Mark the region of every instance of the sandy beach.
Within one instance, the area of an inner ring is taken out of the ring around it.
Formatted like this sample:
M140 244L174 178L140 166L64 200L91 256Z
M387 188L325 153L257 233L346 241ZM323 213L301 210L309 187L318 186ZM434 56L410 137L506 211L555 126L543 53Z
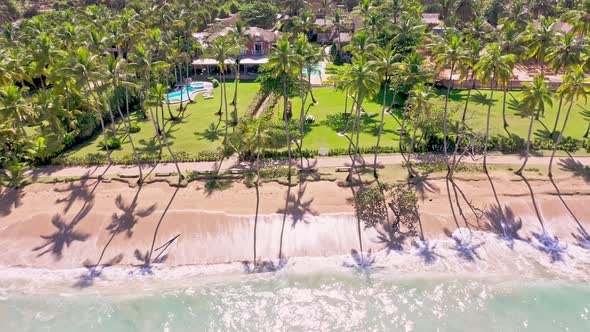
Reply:
M9 190L3 193L0 204L0 241L3 249L0 255L0 266L61 269L81 267L85 264L102 264L139 265L143 256L152 249L157 249L176 236L180 235L167 249L162 266L212 264L253 260L256 190L237 182L228 190L208 192L203 181L192 182L185 188L174 188L165 183L154 183L132 188L128 184L117 182L105 183L93 178L64 184L34 184L17 191ZM291 187L287 218L283 224L283 214L288 187L275 183L265 183L260 188L260 216L257 224L256 239L257 256L264 260L278 258L279 252L286 257L347 255L352 249L359 250L357 222L351 202L352 192L339 181L307 182ZM528 183L508 172L497 174L492 173L492 182L509 223L516 225L518 236L525 239L544 229L562 241L576 245L580 226L590 230L590 211L588 207L590 187L583 177L561 174L555 179L560 195L546 176L530 176ZM443 239L458 228L495 233L501 233L496 200L490 182L484 174L462 173L455 176L455 190L451 189L457 219L452 216L444 177L431 175L423 184L419 203L424 236L428 239ZM362 230L363 250L378 250L387 247L380 230ZM539 208L537 216L532 197ZM159 251L153 250L152 260Z

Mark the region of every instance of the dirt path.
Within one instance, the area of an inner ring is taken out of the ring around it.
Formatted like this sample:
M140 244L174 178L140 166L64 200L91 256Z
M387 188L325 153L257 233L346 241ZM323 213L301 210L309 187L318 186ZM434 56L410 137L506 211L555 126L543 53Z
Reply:
M73 167L51 166L33 169L26 172L25 175L35 178L49 176L61 177L76 176L95 176L103 174L108 174L131 175L138 174L137 166L133 165L98 165L94 166L79 166ZM349 157L322 157L305 161L303 167L325 168L346 166L350 165L351 161ZM187 162L179 164L181 171L198 171L202 172L216 170L219 166L218 162ZM147 173L168 173L177 172L173 163L160 163L158 164L146 164L142 165L142 170ZM488 164L518 164L522 162L522 157L517 155L504 155L500 156L488 156ZM378 157L378 162L383 165L393 165L400 164L404 161L401 155L383 155ZM245 163L238 163L236 157L223 162L220 169L223 171L234 168L249 168L249 164ZM529 157L528 166L546 166L549 162L549 157ZM420 155L412 159L420 161L432 161L441 160L442 155ZM590 166L590 157L573 157L574 161L585 166ZM479 157L464 159L464 162L471 163L482 163L482 156L477 156ZM268 162L273 165L286 165L286 161ZM555 159L555 167L558 167L559 161L567 158L561 157ZM363 159L368 163L372 162L372 157L368 155Z

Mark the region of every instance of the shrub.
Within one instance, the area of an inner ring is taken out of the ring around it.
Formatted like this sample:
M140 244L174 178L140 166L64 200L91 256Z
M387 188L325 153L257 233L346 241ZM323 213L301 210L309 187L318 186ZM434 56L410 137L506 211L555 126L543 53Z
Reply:
M140 124L134 122L129 125L129 132L132 133L136 133L140 132L141 128Z
M109 137L108 139L107 137L106 145L107 145L109 149L119 149L121 146L121 140L117 137ZM101 149L105 149L106 151L104 139L103 141L102 139L98 144Z

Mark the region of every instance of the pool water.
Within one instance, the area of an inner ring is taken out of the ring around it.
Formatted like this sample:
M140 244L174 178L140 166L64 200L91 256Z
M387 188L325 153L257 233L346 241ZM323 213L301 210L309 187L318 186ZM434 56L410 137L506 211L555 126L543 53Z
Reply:
M192 83L191 85L187 87L183 87L181 90L172 92L167 94L167 99L171 102L180 102L180 101L184 102L189 100L189 94L192 94L191 95L195 92L199 91L204 90L204 84L202 83Z
M311 72L311 76L321 76L322 66L318 64L317 65L313 65L312 68ZM308 76L308 74L307 69L303 69L302 72L304 75Z

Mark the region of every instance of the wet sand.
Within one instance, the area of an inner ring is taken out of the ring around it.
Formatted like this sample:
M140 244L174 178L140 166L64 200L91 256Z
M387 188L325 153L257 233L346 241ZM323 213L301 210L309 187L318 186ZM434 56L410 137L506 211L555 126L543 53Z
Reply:
M252 260L254 241L256 190L238 182L225 191L207 192L203 182L194 182L185 188L174 188L164 183L148 184L136 189L120 182L104 183L92 179L65 184L33 184L19 191L9 190L0 197L0 266L62 269L80 267L84 264L95 264L104 252L101 262L128 265L142 264L140 258L153 248L158 248L177 235L178 239L168 247L163 265L172 266L221 263ZM276 259L281 251L284 257L346 255L353 249L359 250L358 227L351 201L352 191L334 182L321 181L292 187L287 220L282 223L287 187L274 183L265 183L260 188L260 213L256 235L257 256L262 259ZM456 221L450 208L444 178L433 177L425 183L420 202L421 223L427 239L445 238L459 227L498 233L499 219L493 210L497 203L487 177L482 174L458 174L455 178L457 193L451 189L451 198L459 197L460 206L455 203ZM518 177L492 173L498 199L505 209L505 216L516 224L523 223L517 234L523 238L531 237L534 232L542 232L541 221L547 232L575 246L578 224L566 209L549 180L539 176L528 180L540 213L537 217L527 184ZM583 177L566 177L556 178L562 197L583 227L590 231L590 187ZM363 250L385 248L378 230L362 230ZM159 251L154 250L151 259L157 257Z

